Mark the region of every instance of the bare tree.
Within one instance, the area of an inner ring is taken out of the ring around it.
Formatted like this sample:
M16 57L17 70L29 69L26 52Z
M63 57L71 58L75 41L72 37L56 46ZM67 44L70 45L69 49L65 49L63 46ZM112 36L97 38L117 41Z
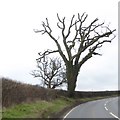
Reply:
M61 60L57 58L51 58L53 59L46 57L42 58L44 59L37 59L37 66L38 70L36 70L32 71L31 75L35 76L33 77L37 77L41 78L41 81L44 87L47 86L47 88L51 88L53 89L57 87L63 85L61 84L66 83L66 77L65 70L65 66L63 65L62 64Z
M68 26L66 23L66 19L65 17L61 19L57 13L57 17L58 19L57 26L59 30L60 28L62 35L57 37L56 39L53 35L52 27L51 29L48 19L46 17L46 22L42 22L42 25L43 29L41 30L33 30L37 33L41 32L43 34L47 34L55 43L57 47L57 50L48 50L43 53L38 54L40 55L39 59L40 59L49 54L58 52L62 58L66 66L66 72L68 87L68 93L70 97L74 96L74 93L76 86L77 77L81 67L87 60L93 57L93 55L101 55L100 53L96 52L97 49L103 47L101 46L105 43L111 43L111 42L115 37L115 35L113 34L115 30L111 30L109 27L104 25L106 23L98 23L98 18L94 19L90 24L86 25L86 20L88 16L88 15L84 13L81 15L80 16L79 12L77 16L73 15ZM59 40L62 40L65 48L65 50L63 50Z

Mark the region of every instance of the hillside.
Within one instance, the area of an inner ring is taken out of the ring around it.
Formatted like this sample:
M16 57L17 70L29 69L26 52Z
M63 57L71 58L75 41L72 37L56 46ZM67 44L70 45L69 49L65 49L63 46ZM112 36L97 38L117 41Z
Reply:
M1 78L0 81L2 81L2 105L3 107L7 107L15 104L19 104L25 102L30 102L38 100L47 100L45 101L55 100L55 99L60 97L61 96L67 97L65 96L67 96L67 92L62 90L45 89L45 88L39 86L35 86L14 81L10 79L5 78ZM118 94L118 92L116 91L110 91L94 92L82 92L76 91L75 94L75 98L82 98L89 97L104 96L108 96L116 94Z
M46 89L39 86L35 86L14 81L10 79L5 78L1 78L0 81L1 83L2 81L2 109L3 107L2 116L4 118L48 118L61 117L69 110L79 104L85 102L89 101L103 98L107 97L111 97L115 95L119 95L117 91L108 91L90 92L76 91L75 93L75 97L73 98L68 98L67 95L67 91L60 90Z
M58 96L55 96L55 92L53 95L53 90L49 90L38 86L28 85L30 84L25 84L11 80L12 79L1 78L2 82L2 105L3 107L7 107L15 104L19 104L23 102L30 102L38 100L49 100L54 99Z

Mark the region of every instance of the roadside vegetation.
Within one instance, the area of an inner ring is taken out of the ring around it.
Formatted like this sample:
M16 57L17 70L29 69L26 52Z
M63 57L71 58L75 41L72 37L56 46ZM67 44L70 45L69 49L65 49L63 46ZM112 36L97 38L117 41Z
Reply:
M95 92L75 92L75 96L76 97L72 98L67 97L67 92L62 90L58 90L46 89L39 86L34 86L18 82L5 78L1 78L2 82L2 118L52 118L57 117L55 118L62 117L63 117L65 113L69 111L72 107L74 107L79 104L93 100L100 99L108 97L117 96L118 94L118 92L117 91L113 91Z
M25 103L13 106L9 108L5 109L3 109L3 118L48 118L52 115L51 114L61 111L64 108L72 104L73 100L71 99L67 99L59 98L61 99L57 99L52 101L47 102L49 101L37 101L33 103Z
M17 105L4 109L3 110L3 116L1 117L6 118L44 118L55 117L51 115L53 115L58 113L65 109L67 107L73 106L76 103L80 103L87 102L89 101L104 98L102 97L90 98L74 99L65 97L67 98L62 97L64 98L61 97L61 98L55 100L49 101L38 101L31 103L24 103Z

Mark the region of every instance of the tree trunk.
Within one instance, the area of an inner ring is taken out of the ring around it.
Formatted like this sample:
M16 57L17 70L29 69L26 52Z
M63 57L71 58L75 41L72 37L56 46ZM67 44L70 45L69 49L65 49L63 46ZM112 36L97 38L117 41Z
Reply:
M48 88L52 89L51 88L51 80L49 80L48 83Z
M68 82L68 96L70 97L74 97L75 93L76 84L77 78L71 78L73 79L69 79Z
M72 68L69 67L67 70L67 74L66 72L67 76L68 86L68 96L70 97L74 97L75 93L76 84L78 73L78 69L74 67Z

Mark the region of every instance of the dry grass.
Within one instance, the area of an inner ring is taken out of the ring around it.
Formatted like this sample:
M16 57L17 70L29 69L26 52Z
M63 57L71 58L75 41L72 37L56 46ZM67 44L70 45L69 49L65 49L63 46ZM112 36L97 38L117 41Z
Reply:
M12 105L17 104L24 102L30 102L38 100L45 100L49 101L49 100L57 98L57 97L54 93L53 95L53 90L49 90L41 87L29 85L30 84L25 84L8 79L4 78L3 78L1 79L2 81L2 105L3 107L7 107Z
M67 96L67 92L62 90L58 90L46 89L38 86L28 85L30 84L25 84L11 80L11 79L4 78L0 78L0 81L2 81L2 107L7 107L17 104L24 103L28 102L27 103L39 100L43 100L48 101L55 100L55 99L60 97L62 96L66 97ZM92 97L105 96L116 95L119 93L116 91L104 91L102 92L75 92L75 98L85 98Z

